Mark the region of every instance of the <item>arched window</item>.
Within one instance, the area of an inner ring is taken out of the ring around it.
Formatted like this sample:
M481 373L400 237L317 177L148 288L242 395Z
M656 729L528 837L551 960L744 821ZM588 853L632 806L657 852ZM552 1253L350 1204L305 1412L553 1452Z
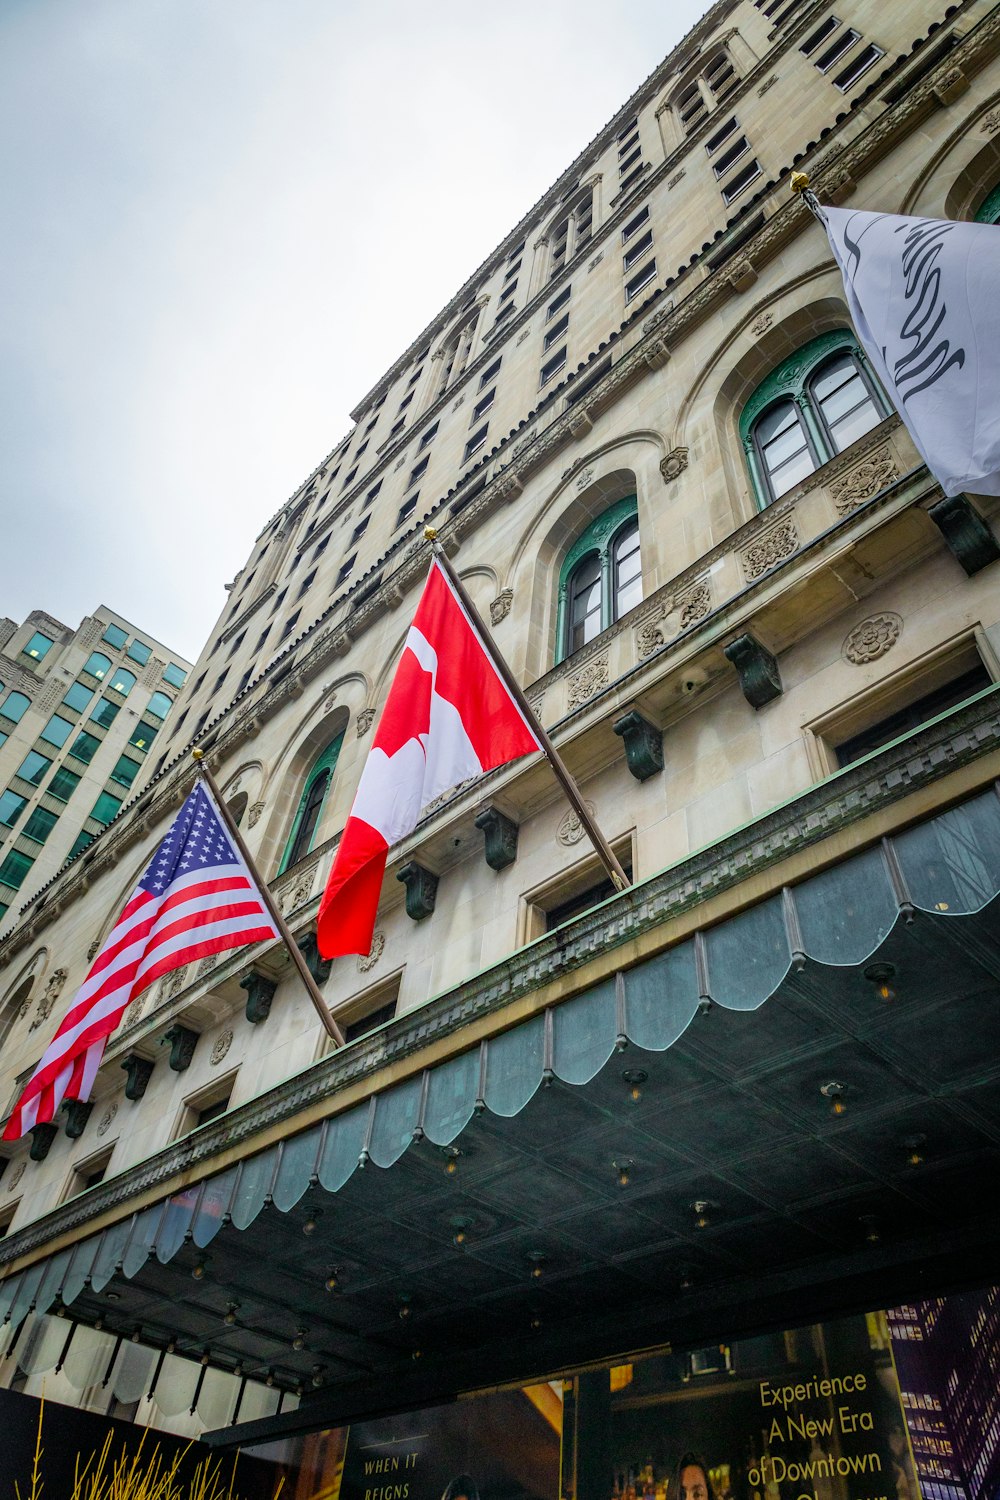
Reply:
M1000 185L991 191L980 205L973 217L974 222L986 223L995 225L1000 223Z
M123 696L127 696L135 685L137 680L136 676L129 670L119 667L112 673L109 686Z
M30 705L31 700L24 694L13 691L8 694L0 710L0 714L15 723L19 721Z
M568 551L560 571L557 632L557 661L572 654L593 639L642 600L642 583L636 496L629 496L619 501L590 524Z
M307 775L287 846L278 873L289 868L309 853L312 848L328 790L332 780L343 738L343 733L329 743L313 764Z
M239 827L246 812L249 798L247 793L241 791L227 801L227 808L235 823Z
M0 1013L0 1047L3 1046L22 1010L26 1010L29 1004L33 982L33 976L29 975L20 983L10 996L4 1008Z
M160 690L152 694L146 711L160 719L165 718L173 703L171 697Z
M82 670L102 681L111 666L111 660L105 655L99 652L93 652Z
M754 488L761 507L768 505L880 423L893 410L854 335L842 329L814 339L775 369L752 394L740 415L740 434Z

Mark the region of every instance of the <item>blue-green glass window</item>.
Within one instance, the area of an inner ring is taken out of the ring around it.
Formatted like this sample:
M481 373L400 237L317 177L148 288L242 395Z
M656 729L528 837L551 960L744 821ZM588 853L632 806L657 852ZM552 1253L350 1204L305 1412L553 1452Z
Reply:
M99 680L103 679L111 666L111 660L101 652L93 652L85 664L83 670Z
M16 849L11 849L0 865L0 882L16 889L20 887L30 870L34 862L34 858Z
M327 745L310 769L306 777L292 829L278 873L290 867L307 854L313 846L316 832L335 769L343 738L343 733Z
M127 656L141 665L147 664L152 654L151 648L143 642L136 638L130 644L127 651Z
M155 736L160 726L151 724L147 721L140 721L129 738L128 743L141 750L147 749Z
M9 737L7 733L1 730L0 731L0 748Z
M130 671L121 667L117 667L112 671L108 684L110 688L124 696L128 696L137 681L136 676Z
M0 796L0 825L9 828L14 826L27 804L27 798L7 789Z
M976 222L991 224L1000 224L1000 185L990 193L980 205L973 217Z
M747 463L759 504L765 507L848 447L883 420L892 409L863 351L850 330L838 330L815 338L780 365L755 389L741 411L739 427Z
M125 755L121 755L111 773L111 779L126 788L130 788L134 781L140 769L140 764Z
M128 638L127 632L115 624L111 623L107 625L101 639L106 642L116 649L120 649L124 647Z
M557 661L581 648L642 600L642 583L636 496L629 496L617 502L588 526L567 552L560 571L557 630Z
M90 716L91 721L98 724L105 729L110 728L120 709L120 705L114 703L109 700L102 698L94 707Z
M39 738L44 741L55 746L60 747L65 744L74 727L72 722L60 715L53 715L40 733Z
M59 767L56 771L46 789L49 795L63 801L68 801L80 782L81 778L78 774L63 767Z
M27 838L39 843L44 843L55 826L58 820L58 815L44 807L36 807L31 813L22 830L22 835Z
M0 713L13 722L18 723L32 701L24 694L17 692L10 692L0 709Z
M69 752L70 756L79 760L88 765L101 744L101 740L89 732L83 731L78 735Z
M94 690L79 682L74 682L66 692L62 705L78 713L86 709L93 695Z
M68 859L72 860L92 843L94 835L83 830L75 840L69 852Z
M52 639L39 632L35 632L24 647L22 654L39 661L43 659L54 643Z
M163 674L163 679L173 686L178 687L182 687L187 679L187 674L186 670L176 664L171 662L164 669Z
M97 799L91 812L90 816L104 825L108 824L117 814L122 805L122 799L117 798L107 791L103 791Z
M47 757L36 751L32 750L27 755L18 770L17 775L22 779L36 786L40 785L52 764L51 758Z
M160 719L165 718L174 701L166 694L161 691L157 691L152 694L146 711Z

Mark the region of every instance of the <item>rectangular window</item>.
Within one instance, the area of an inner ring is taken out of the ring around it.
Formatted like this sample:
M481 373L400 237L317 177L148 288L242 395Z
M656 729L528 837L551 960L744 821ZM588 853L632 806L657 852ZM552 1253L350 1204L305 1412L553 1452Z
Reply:
M164 670L162 675L164 680L175 687L179 687L183 686L187 679L187 670L174 663L168 663Z
M227 656L227 660L231 660L236 654L245 639L245 632L241 632L232 642Z
M498 374L501 366L502 358L497 358L482 372L479 382L479 390L483 390Z
M53 715L39 735L40 739L59 748L65 744L74 727L70 721L59 715Z
M315 579L315 572L313 571L307 575L300 586L298 598L302 598L306 594L312 585Z
M734 178L722 188L723 197L727 205L735 200L756 177L762 172L757 160L753 159L740 170Z
M357 467L354 467L345 477L341 487L342 490L346 489L351 483L357 475Z
M313 553L311 561L314 565L326 549L330 540L329 531L320 541L317 545Z
M45 842L58 820L58 815L44 807L39 806L34 809L30 815L22 830L22 836L40 844Z
M623 270L627 273L651 249L653 242L652 230L647 230L629 249L623 257Z
M648 223L650 215L649 205L647 204L622 228L622 243L624 244L644 225Z
M297 610L286 620L279 639L279 643L285 641L293 632L300 618L301 611Z
M635 131L638 127L638 122L637 117L633 117L622 129L618 134L617 139L620 143L626 137Z
M472 425L481 419L492 407L495 401L496 387L494 387L486 393L474 407L470 425Z
M429 456L419 461L411 471L407 483L408 487L418 481L426 471L429 463Z
M356 554L347 558L341 567L335 582L335 588L344 583L353 571L356 561Z
M545 334L543 341L543 351L550 349L566 332L568 328L568 314L564 314Z
M403 416L396 421L391 428L386 441L390 441L404 431L406 418Z
M468 461L472 456L485 442L488 430L488 424L485 424L475 432L474 432L466 444L463 458L463 462Z
M122 800L103 790L97 799L91 812L90 817L104 825L110 823L122 806Z
M27 804L27 798L7 789L0 796L0 825L9 828L14 826Z
M564 345L541 367L539 385L543 386L566 364L567 349Z
M516 281L510 284L501 294L499 301L501 305L515 294L517 283Z
M637 146L635 150L624 160L620 163L619 170L622 177L627 176L636 163L641 159L641 147Z
M136 748L143 750L148 749L160 726L152 724L146 721L140 721L130 737L128 743Z
M127 789L131 787L140 769L140 764L123 754L119 759L111 773L110 779ZM49 789L54 796L55 777Z
M34 862L34 858L25 854L18 850L11 849L0 865L0 883L18 890L28 874Z
M508 253L507 260L509 262L521 255L524 250L526 241L522 240L519 244L512 248Z
M88 765L101 744L101 740L88 732L80 732L70 749L69 755Z
M567 285L548 306L545 317L546 322L550 320L558 311L566 305L570 298L571 292L571 285Z
M706 152L711 156L737 128L738 123L735 117L731 117L728 121L717 130L705 143Z
M840 20L834 15L830 15L806 40L800 47L800 52L807 57L826 41L838 28L841 24Z
M403 412L410 404L414 397L414 392L411 390L403 396L397 409L398 412Z
M82 831L77 836L69 852L68 859L72 860L85 850L93 841L94 835L86 831Z
M716 177L721 178L750 150L746 136L740 136L723 152L713 165L713 170Z
M423 371L423 366L421 365L413 371L408 381L408 386L414 386L419 379Z
M838 765L844 767L922 725L991 685L991 679L983 666L979 664L957 678L879 721L866 730L835 746Z
M23 649L22 654L38 661L42 660L51 648L54 643L52 639L39 632L35 632L31 637Z
M367 439L360 444L354 456L356 460L362 456L368 445Z
M656 278L656 267L655 260L649 260L625 285L625 298L626 302L633 300L638 293Z
M35 786L39 786L51 767L52 760L36 751L30 751L19 768L17 774L21 779Z
M426 448L434 439L439 429L439 422L435 422L432 426L425 431L422 435L419 442L419 450Z
M635 186L644 175L645 171L645 167L642 164L634 169L630 175L622 180L620 184L620 192L624 192Z
M504 280L506 282L517 275L520 269L522 263L520 259L513 264L509 266L505 273Z
M631 130L627 137L618 148L618 154L620 159L627 155L639 142L638 126Z
M392 1020L395 1016L397 1000L394 998L387 1003L366 1011L352 1020L344 1022L343 1031L345 1042L350 1043Z
M870 44L861 51L842 73L835 77L833 81L836 87L842 92L848 91L868 69L884 55L883 50L876 46Z
M372 504L379 493L383 483L380 479L375 485L370 488L365 497L363 509L367 509Z
M55 772L46 790L49 795L64 802L69 800L81 780L81 776L61 766Z
M126 653L129 658L141 665L146 665L150 660L152 653L151 648L136 637L130 644Z
M828 72L835 64L860 38L860 33L852 28L846 28L827 49L813 60L816 68L823 73Z
M500 306L494 323L494 327L515 310L513 302L508 302L504 305Z
M120 706L107 699L101 699L94 707L90 716L91 721L98 724L105 729L110 728L119 711Z
M127 632L117 625L113 623L108 623L101 639L116 649L122 649L125 645L128 638Z
M398 529L414 513L417 504L418 496L414 495L413 497L404 502L398 511L394 528Z
M79 682L74 682L67 691L62 701L64 706L77 713L83 712L87 707L93 695L94 690Z

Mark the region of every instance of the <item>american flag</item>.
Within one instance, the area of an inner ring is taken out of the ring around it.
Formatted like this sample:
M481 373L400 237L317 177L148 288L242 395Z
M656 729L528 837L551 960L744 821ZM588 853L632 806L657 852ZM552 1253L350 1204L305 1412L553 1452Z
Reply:
M231 842L220 813L206 785L198 781L135 888L11 1114L1 1138L17 1140L37 1124L52 1121L64 1099L88 1099L109 1035L116 1029L128 1005L160 976L204 956L279 936L249 869Z

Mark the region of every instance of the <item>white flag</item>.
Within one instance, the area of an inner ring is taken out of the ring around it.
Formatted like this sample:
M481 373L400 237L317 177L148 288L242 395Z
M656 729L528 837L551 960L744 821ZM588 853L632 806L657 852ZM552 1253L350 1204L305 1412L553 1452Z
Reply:
M994 225L945 221L824 207L823 211L833 252L840 266L856 332L927 465L948 496L964 492L1000 495L1000 233Z

